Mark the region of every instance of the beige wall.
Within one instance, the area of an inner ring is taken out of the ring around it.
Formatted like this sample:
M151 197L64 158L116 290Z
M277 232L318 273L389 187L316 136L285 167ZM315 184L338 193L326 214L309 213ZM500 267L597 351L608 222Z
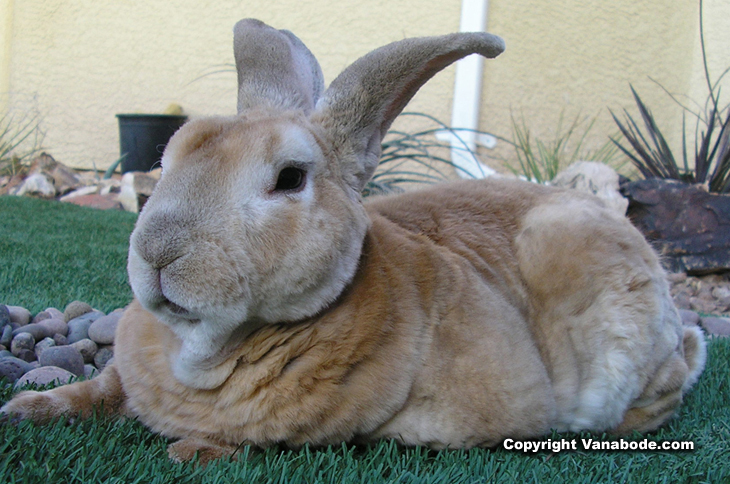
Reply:
M236 91L231 52L232 27L239 18L256 17L276 27L293 30L320 59L327 83L359 56L380 45L406 37L448 33L459 29L460 0L338 0L256 1L210 0L158 2L135 0L0 0L0 62L0 90L10 109L37 108L42 115L46 136L44 145L59 161L78 167L104 169L119 156L116 113L162 111L171 103L178 103L192 116L234 113ZM490 0L487 29L506 38L508 49L499 59L486 62L480 128L501 135L510 134L510 113L524 113L536 135L549 138L562 110L569 119L580 113L600 117L590 142L597 145L616 130L606 110L632 106L628 83L632 83L670 130L676 143L681 120L679 109L648 77L654 78L671 91L705 100L698 51L698 3L694 0L612 0L608 1L566 0L555 2L528 0ZM707 39L714 76L730 65L728 54L730 3L725 0L706 0ZM452 67L427 84L407 109L426 112L449 122L454 71Z

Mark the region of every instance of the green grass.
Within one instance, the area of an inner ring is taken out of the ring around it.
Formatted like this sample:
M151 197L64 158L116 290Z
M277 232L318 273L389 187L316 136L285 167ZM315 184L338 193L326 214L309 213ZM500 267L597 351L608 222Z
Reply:
M586 483L730 483L730 375L726 369L730 358L730 339L711 341L708 367L676 417L656 433L630 439L693 441L696 449L688 452L632 451L570 451L530 454L502 449L434 452L421 448L401 448L388 441L372 446L341 446L324 449L245 449L246 458L236 462L218 461L204 468L189 464L174 464L167 459L168 440L152 434L136 421L112 418L95 418L70 424L61 419L42 427L26 422L0 425L0 482L86 483L90 482L189 483L300 483ZM0 222L2 230L1 264L14 268L12 302L30 304L36 309L52 305L62 306L72 299L95 300L98 307L108 309L125 303L131 295L125 287L124 252L134 216L111 212L101 212L48 202L0 198ZM607 441L610 437L562 434L548 437L572 439L591 438ZM0 402L5 403L13 394L11 387L0 382ZM2 268L2 299L6 298L8 276ZM49 276L55 269L75 273L62 276ZM81 240L75 249L58 247Z
M2 196L0 200L0 303L26 307L34 314L49 307L64 309L69 302L80 299L105 312L127 305L133 299L125 271L129 237L137 217L127 212L101 211L72 205L20 197Z

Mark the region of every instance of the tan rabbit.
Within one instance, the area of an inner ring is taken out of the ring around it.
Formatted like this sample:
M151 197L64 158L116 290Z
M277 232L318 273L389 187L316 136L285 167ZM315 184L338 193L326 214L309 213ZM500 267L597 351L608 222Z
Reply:
M140 216L131 239L128 268L135 299L117 326L115 362L98 378L44 392L22 392L1 410L40 422L61 414L87 416L100 402L108 412L134 416L154 431L179 440L170 446L170 457L185 461L199 452L203 461L230 454L241 444L325 444L386 438L437 449L496 445L506 438L535 438L552 430L650 431L669 419L704 367L705 343L700 329L682 327L656 255L627 219L615 215L596 197L515 181L465 181L362 203L360 193L378 164L382 136L410 98L435 73L469 53L495 58L505 47L500 38L482 32L403 40L373 51L350 66L324 92L321 71L314 57L296 37L255 20L242 20L235 28L235 52L239 76L239 116L192 120L171 139L163 158L164 174Z

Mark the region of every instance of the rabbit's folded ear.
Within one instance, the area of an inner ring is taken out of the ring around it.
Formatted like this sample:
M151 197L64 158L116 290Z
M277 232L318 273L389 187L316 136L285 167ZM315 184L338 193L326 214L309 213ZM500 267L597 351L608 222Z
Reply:
M238 76L238 113L250 108L263 105L288 109L298 109L310 113L323 91L324 81L320 66L314 56L302 42L289 31L275 29L256 19L245 19L238 22L234 28L234 52Z
M407 39L384 46L362 57L346 69L335 79L317 104L312 120L320 123L328 132L335 148L356 156L355 166L346 166L351 161L341 155L343 175L351 186L360 191L371 177L379 161L381 141L393 121L422 85L438 72L459 59L475 53L492 59L504 51L505 45L500 37L486 33L456 33L443 36Z

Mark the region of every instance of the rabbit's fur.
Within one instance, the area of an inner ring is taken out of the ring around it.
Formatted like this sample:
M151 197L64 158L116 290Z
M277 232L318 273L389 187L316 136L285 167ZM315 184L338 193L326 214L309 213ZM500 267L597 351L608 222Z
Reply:
M516 181L464 181L361 203L359 194L377 166L381 139L397 114L425 81L449 63L474 52L493 58L505 48L499 37L477 33L404 40L371 52L343 72L325 92L317 61L295 36L247 19L236 25L234 44L240 80L238 117L192 120L171 139L163 158L163 176L141 214L131 240L128 270L136 299L126 311L117 329L115 362L96 379L41 393L23 391L1 410L39 421L61 414L87 414L102 401L106 410L135 416L156 432L181 440L171 445L170 456L184 461L199 451L203 461L232 452L240 444L323 444L390 438L409 444L445 448L497 445L503 438L534 438L552 430L652 431L670 417L704 367L705 345L701 330L682 327L656 254L627 219L615 215L593 196ZM304 175L303 182L280 185L285 168Z

